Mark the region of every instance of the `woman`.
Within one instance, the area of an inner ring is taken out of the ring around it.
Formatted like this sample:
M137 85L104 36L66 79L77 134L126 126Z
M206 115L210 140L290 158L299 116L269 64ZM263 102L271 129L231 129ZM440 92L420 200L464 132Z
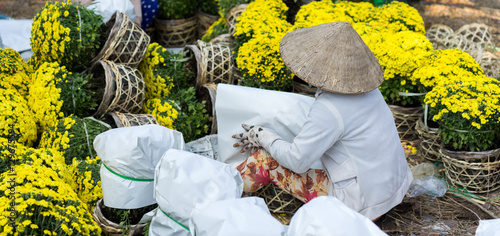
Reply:
M310 109L307 120L299 133L292 142L285 141L268 127L242 125L246 132L232 136L241 140L233 146L242 148L242 152L249 151L253 154L237 168L245 179L245 191L256 191L259 187L272 182L303 201L322 195L334 196L351 208L373 220L384 214L402 201L413 179L399 138L392 114L377 87L383 82L383 71L376 58L349 23L345 22L337 22L319 25L290 32L281 40L280 51L282 58L286 65L297 77L318 88L315 101ZM326 171L309 169L319 159Z

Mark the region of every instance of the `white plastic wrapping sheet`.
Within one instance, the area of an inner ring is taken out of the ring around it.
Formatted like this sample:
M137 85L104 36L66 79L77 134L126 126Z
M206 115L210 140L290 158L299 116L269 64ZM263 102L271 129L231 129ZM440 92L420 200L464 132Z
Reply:
M196 205L190 218L189 225L191 236L245 236L284 236L286 232L286 227L282 224L271 215L264 200L258 197L244 197L244 198L224 200L213 202L203 207Z
M321 196L313 199L299 208L292 218L287 231L287 236L338 236L342 235L349 236L353 235L374 236L388 235L377 226L371 220L346 206L336 198L331 196Z
M241 148L234 148L232 145L240 140L232 139L232 135L244 132L241 124L256 125L260 125L266 128L273 130L285 140L291 142L301 129L307 118L310 107L314 101L313 97L292 93L268 90L225 84L218 84L217 91L215 109L216 109L218 133L219 156L221 161L235 167L244 161L249 156L248 152L242 154L238 152ZM324 169L319 161L311 167L315 169Z
M134 209L150 205L156 203L154 196L154 174L156 165L160 160L164 152L170 149L176 149L183 150L185 145L182 133L159 125L144 125L112 129L97 135L94 141L94 147L103 164L100 171L103 194L104 204L109 207L123 209Z
M500 236L500 219L490 219L488 220L481 220L479 221L479 225L476 230L475 235L478 236Z
M31 49L30 43L31 31L33 20L29 19L18 20L16 19L2 19L0 22L0 35L2 43L4 48L11 48L19 52L26 51Z
M86 8L93 10L97 14L103 16L104 20L102 21L105 23L109 21L111 17L116 11L125 13L129 17L132 22L135 22L136 16L136 12L133 3L129 0L95 0Z
M150 236L191 236L189 229L185 226L181 225L168 216L161 210L158 207L156 212L152 219L149 229L148 234Z
M162 158L156 167L154 180L155 188L154 196L163 215L158 211L155 217L159 215L162 219L152 219L157 222L163 219L161 235L190 235L187 229L192 210L197 204L201 207L215 201L240 198L243 190L243 182L240 173L231 166L191 152L170 149L164 153ZM156 229L151 229L150 231L156 231Z

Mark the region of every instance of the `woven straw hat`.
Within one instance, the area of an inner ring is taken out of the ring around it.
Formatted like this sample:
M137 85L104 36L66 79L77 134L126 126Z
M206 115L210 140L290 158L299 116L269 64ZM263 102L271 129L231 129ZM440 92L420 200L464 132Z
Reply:
M336 22L334 23L328 23L306 28L299 29L286 34L280 42L280 50L281 56L286 66L297 76L306 82L324 90L336 93L347 94L360 94L368 92L380 86L384 79L384 73L382 68L377 59L350 24L347 22Z

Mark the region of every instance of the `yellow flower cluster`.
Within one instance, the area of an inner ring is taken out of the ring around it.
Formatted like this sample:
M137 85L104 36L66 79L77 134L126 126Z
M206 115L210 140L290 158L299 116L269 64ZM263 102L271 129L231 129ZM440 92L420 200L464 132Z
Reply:
M425 95L425 102L431 106L439 108L439 112L432 119L438 121L449 115L458 114L457 116L470 121L469 126L480 130L483 126L489 123L496 124L500 123L500 82L483 74L475 75L470 72L464 72L459 75L451 74L444 80L439 80L430 92Z
M174 108L172 104L176 104L168 100L164 99L153 98L148 100L144 103L143 110L146 114L152 114L158 122L159 124L163 126L171 129L175 129L173 125L174 121L177 119L179 112Z
M166 64L164 54L167 50L157 43L153 41L148 47L148 49L142 61L139 66L139 69L143 76L145 81L146 89L146 99L158 98L162 98L166 97L170 94L170 90L174 87L173 81L165 70Z
M54 62L55 63L43 63L32 75L33 84L28 85L29 89L28 106L32 109L35 119L39 125L40 131L42 131L49 127L56 125L59 118L63 117L61 110L63 102L60 98L61 89L57 88L56 86L58 82L66 78L67 74L64 67L60 67L58 63Z
M284 35L292 30L292 25L286 21L286 12L288 8L282 1L276 0L269 1L261 0L257 0L249 4L247 8L238 19L234 36L241 46L238 48L236 62L243 73L243 79L242 84L248 86L279 90L287 90L291 85L293 74L287 69L282 60L279 51L279 45L280 41Z
M96 50L100 47L99 42L100 27L103 25L102 16L96 14L95 12L84 7L79 7L69 1L65 2L47 2L46 4L34 18L31 30L31 46L34 53L29 63L36 69L44 62L57 62L73 71L73 69L84 69L86 65L95 54Z
M27 87L30 82L29 74L31 73L31 69L24 60L23 60L18 52L10 48L0 49L0 88L16 90L22 97L26 98L27 92Z
M40 235L43 231L43 235L100 235L101 229L93 219L87 208L79 199L77 195L69 185L61 180L57 172L43 165L27 164L21 164L15 166L10 170L0 175L0 231L7 235ZM12 212L18 213L15 218L10 218ZM15 188L11 188L14 184Z
M96 156L95 158L87 157L86 160L79 160L76 158L73 159L73 164L69 167L72 172L73 179L76 184L73 188L76 193L81 201L87 206L88 210L91 210L96 204L98 200L102 198L102 189L99 172L101 164L101 160Z
M418 81L425 87L430 90L435 86L438 81L446 79L449 75L460 75L465 72L469 72L476 76L484 73L481 67L471 55L459 49L445 49L443 50L437 50L433 51L423 65L416 69L411 78Z
M374 15L377 9L370 2L361 2L357 3L348 1L341 1L337 3L327 0L315 1L301 7L295 18L294 28L296 29L309 27L332 22L346 21L352 24L359 22L363 22L363 23L372 21L372 15Z
M483 74L476 74L462 69L460 73L447 74L446 79L436 80L433 89L426 94L424 102L431 106L431 110L432 119L440 124L440 136L446 148L464 151L480 151L492 149L500 147L500 81Z
M16 141L28 146L32 145L37 140L37 125L32 112L26 100L19 94L15 91L10 89L0 89L0 137L6 138L12 141Z
M62 63L62 57L66 50L66 46L71 40L70 35L71 29L61 24L59 17L67 17L67 14L62 15L61 11L67 12L67 9L71 3L60 2L62 3L46 3L45 7L35 16L32 26L31 39L31 46L33 51L41 61L53 62L54 61Z
M414 70L422 66L426 61L427 57L432 51L432 43L422 34L409 31L402 31L397 33L392 34L386 33L381 44L372 45L372 50L384 69L384 79L388 80L393 78L398 75L404 79L408 79L413 75Z
M60 118L59 122L63 122L63 127L60 128L58 125L55 125L50 128L45 130L43 133L38 146L40 148L50 148L60 150L64 150L69 148L70 139L70 135L68 131L76 122L75 120L69 117L65 117L61 119ZM64 128L61 130L59 129Z

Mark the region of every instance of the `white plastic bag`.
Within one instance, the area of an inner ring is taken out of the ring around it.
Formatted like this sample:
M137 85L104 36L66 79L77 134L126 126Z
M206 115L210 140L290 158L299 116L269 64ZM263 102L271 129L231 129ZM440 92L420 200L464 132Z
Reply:
M303 236L307 235L322 236L331 236L344 235L348 236L355 235L372 236L377 235L387 235L374 224L371 220L346 206L336 198L331 196L321 196L313 199L299 208L292 218L288 228L287 235L290 236Z
M31 31L33 20L2 19L0 22L0 37L2 38L2 42L3 48L11 48L19 52L31 50L30 39L31 35Z
M157 212L156 216L161 217L161 219L153 219L156 223L168 221L170 223L161 223L163 229L160 235L190 235L189 231L184 229L188 226L189 218L193 209L197 204L202 207L212 202L222 200L240 198L243 191L243 182L240 173L235 169L228 165L191 152L170 149L166 151L158 164L156 168L154 181L155 189L154 195L161 212ZM150 235L156 235L157 229L150 229Z
M186 146L185 150L189 152L190 152L204 156L214 160L219 160L219 156L218 141L217 134L212 134L187 143Z
M123 209L134 209L150 205L156 203L153 196L154 190L154 184L153 180L156 165L160 160L164 152L170 149L176 149L183 150L185 146L182 133L159 125L144 125L111 129L96 136L94 143L94 147L103 164L100 171L103 194L104 204L109 207Z
M134 6L130 0L94 0L87 8L94 11L97 14L103 16L103 21L104 23L108 22L114 13L118 11L125 13L129 17L132 22L135 22L136 18L136 12Z
M244 132L241 124L256 125L260 125L266 128L270 128L288 142L292 142L294 137L298 134L306 120L310 107L314 101L313 97L298 94L253 88L249 87L224 84L219 84L217 88L216 102L215 106L217 118L219 153L220 160L235 167L248 158L248 152L243 154L238 151L241 150L232 146L239 140L232 138L232 135ZM315 169L324 169L319 161L311 167Z
M265 202L262 198L256 197L244 197L244 198L224 200L213 202L203 207L196 205L190 218L189 225L191 236L211 236L215 235L220 236L256 236L280 236L285 235L285 226L283 225L271 215Z
M412 173L414 178L409 188L407 193L407 197L416 197L421 195L426 194L432 197L441 197L445 195L448 188L446 182L442 179L437 177L439 174L438 168L432 164L428 163L421 163L411 168Z
M490 219L488 220L481 220L480 219L478 228L476 230L475 235L478 236L500 236L500 219Z

